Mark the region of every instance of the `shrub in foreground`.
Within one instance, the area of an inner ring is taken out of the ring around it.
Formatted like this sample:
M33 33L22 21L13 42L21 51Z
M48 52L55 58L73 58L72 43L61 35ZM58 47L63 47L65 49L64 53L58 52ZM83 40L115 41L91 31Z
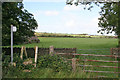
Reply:
M50 68L56 71L56 72L63 71L71 71L72 69L71 64L70 66L71 62L67 61L66 58L64 58L59 55L55 55L51 56L49 55L45 55L38 58L38 60L37 67L42 68Z

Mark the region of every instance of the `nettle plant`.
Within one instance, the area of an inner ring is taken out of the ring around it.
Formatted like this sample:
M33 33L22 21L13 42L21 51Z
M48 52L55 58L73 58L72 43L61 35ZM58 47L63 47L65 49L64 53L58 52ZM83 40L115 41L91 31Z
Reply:
M55 71L57 72L62 71L68 71L68 72L72 70L71 63L70 61L67 61L67 59L63 57L62 57L59 55L52 55L54 56L48 55L43 55L45 56L40 56L38 59L37 67L42 68L51 68Z
M14 63L17 65L13 66L9 63L11 63L11 59L10 61L11 57L10 55L5 55L5 53L2 53L2 64L3 70L5 68L6 69L10 69L12 67L15 69L22 70L27 69L31 69L33 66L34 68L34 66L30 64L31 65L24 65L23 63L26 59L21 60L20 58L20 54L18 53L14 53L14 57L13 62ZM24 57L24 56L23 55L23 57Z

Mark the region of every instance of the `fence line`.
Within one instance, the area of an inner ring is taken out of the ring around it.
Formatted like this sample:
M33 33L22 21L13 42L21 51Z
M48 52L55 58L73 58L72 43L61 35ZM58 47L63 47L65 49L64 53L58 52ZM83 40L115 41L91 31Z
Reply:
M54 48L54 52L57 53L76 53L76 48ZM50 50L50 48L42 48L38 47L38 56L39 56L51 53ZM30 57L34 58L35 55L34 54L35 49L33 48L27 48L26 46L26 51L28 55L28 57ZM9 46L8 48L2 47L2 53L6 52L5 53L5 55L10 55L10 51L11 49ZM17 53L17 54L21 53L21 48L19 47L14 47L13 49L13 53Z
M102 55L88 54L83 54L69 53L70 54L66 53L58 53L56 54L68 55L81 56L92 56L99 57L97 56L102 57L110 57L115 58L115 61L111 61L101 60L96 60L82 59L84 60L75 58L69 59L66 60L71 60L72 62L72 67L74 65L73 70L75 71L76 68L74 67L78 66L82 66L84 68L83 71L87 72L91 72L102 73L120 73L120 72L116 72L116 68L120 68L120 67L114 66L106 66L102 65L104 66L90 65L85 65L85 62L89 61L94 62L106 62L110 63L108 62L113 63L120 63L118 60L117 62L117 58L119 58L120 56L112 55ZM85 70L85 67L97 67L110 68L115 68L115 71L114 72L112 71L99 71L89 70ZM84 64L83 65L77 64L74 63L76 63L75 60L78 61L84 61ZM73 63L73 61L74 61L74 62Z
M89 54L82 54L70 53L55 53L58 54L67 55L71 55L78 56L76 55L83 56L89 56L102 57L111 57L115 58L116 57L120 57L120 56L114 55L101 55Z

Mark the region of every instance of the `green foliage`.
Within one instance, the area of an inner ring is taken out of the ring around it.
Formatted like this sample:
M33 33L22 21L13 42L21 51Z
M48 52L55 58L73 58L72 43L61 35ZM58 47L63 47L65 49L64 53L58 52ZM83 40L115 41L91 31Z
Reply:
M53 66L59 63L56 63L56 61L54 61L54 63L53 63L51 61L48 61L45 59L48 58L51 60L52 60L53 57L51 55L51 59L50 56L45 55L45 57L44 55L42 59L41 57L39 58L37 59L40 60L40 58L44 61L46 61L46 62L45 64L44 62L44 66L46 66L47 62L49 62L51 62L51 63L48 63L50 64L48 65L52 67L44 67L40 67L41 65L40 66L38 62L37 65L39 67L33 68L31 68L29 67L31 66L30 65L25 68L25 66L21 66L21 68L19 67L9 66L5 69L4 67L3 70L3 78L94 78L99 75L104 76L108 76L108 78L117 78L117 74L113 74L101 73L89 73L83 72L82 67L77 67L77 68L76 72L68 71L69 70L66 70L70 68L66 67L63 68L67 68L62 70L61 69L56 71L56 66ZM104 66L102 65L107 65L111 66L115 64L113 63L106 63L90 62L86 62L86 65L99 65ZM86 69L98 70L102 70L104 71L108 70L113 71L111 70L115 71L114 70L113 68L99 68L91 67L93 68L86 67ZM95 59L93 60L97 59L95 60L101 59L106 60L104 59L108 60L106 59L110 60L114 58L108 58L104 57L106 58L102 57L104 58L96 57L91 57L87 56L89 57L85 57L86 58ZM57 59L61 57L55 55L53 60L54 60L58 60L58 62L63 62L61 61ZM32 71L30 72L23 72L24 69L28 69L27 68L30 68L30 69ZM84 59L85 58L84 57L80 56L79 55L80 59ZM63 63L59 65L57 66L59 66L63 64ZM88 51L92 53L94 52ZM27 59L23 60L23 61L27 61L25 60ZM80 61L80 63L84 63L82 62ZM94 53L96 54L95 51ZM64 64L63 66L65 66Z
M106 30L107 35L109 33L115 32L115 33L118 37L119 41L118 42L118 47L120 47L120 16L119 18L120 14L120 1L116 3L105 3L103 7L101 7L101 12L100 13L101 17L99 19L99 24L98 22L99 27L103 28L97 32L101 33L99 32L101 32L102 35Z
M98 22L99 27L103 28L97 32L101 33L99 32L101 32L102 35L106 30L107 35L108 33L112 33L114 31L118 36L118 32L120 34L118 27L119 25L118 24L119 20L118 22L119 19L118 14L119 16L120 8L119 10L120 4L120 2L116 3L109 2L107 3L102 3L96 0L96 1L89 2L87 1L82 1L84 2L77 0L79 1L72 2L75 0L67 0L67 4L71 4L75 3L75 5L81 4L84 5L89 5L89 7L87 9L90 10L91 10L92 7L93 9L93 3L97 5L98 6L100 6L100 4L103 4L103 7L102 5L100 13L101 17L99 19L99 24ZM86 6L84 8L86 9Z
M98 31L96 32L103 34L106 32L108 34L114 32L115 32L115 33L118 37L119 41L118 42L118 47L120 47L120 16L119 18L120 14L120 1L116 2L114 2L114 3L109 0L106 1L108 2L104 3L100 2L96 0L91 2L85 1L82 2L78 0L75 2L76 7L79 3L85 5L89 5L91 6L87 9L90 10L91 10L92 6L93 7L92 3L96 4L98 6L101 4L103 4L102 8L101 6L101 11L99 12L101 16L99 19L99 21L98 25L101 29ZM66 3L72 5L73 4L75 0L67 0Z
M17 27L17 32L14 33L14 44L18 44L23 42L27 39L26 38L34 35L34 31L32 30L35 30L37 27L38 26L36 21L31 13L30 13L26 10L24 9L23 4L22 2L3 2L2 5L2 45L10 45L10 36L11 28L11 24Z
M20 60L19 55L20 54L14 54L14 62L16 62L16 67L12 66L9 65L10 60L10 56L7 55L7 56L3 54L3 66L5 63L9 64L5 67L3 67L3 78L94 78L99 75L100 76L108 76L108 78L117 78L117 74L113 74L112 72L112 74L102 73L87 73L82 71L83 67L77 67L77 68L76 72L72 72L70 66L68 66L69 62L67 63L63 62L67 59L61 57L61 56L54 55L54 56L47 55L39 57L38 56L38 61L36 69L35 67L34 69L32 65L24 65L22 64L25 61L30 60L28 59ZM78 53L81 54L100 54L107 55L111 54L109 53L109 49L105 49L97 50L99 49L94 50L93 48L93 50L87 49L82 49L85 51L79 50ZM85 56L87 57L80 56L76 56L76 58L84 59L99 60L103 60L110 61L114 60L114 58L108 57L101 57ZM113 63L93 62L86 62L85 65L97 65L101 66L106 65L106 66L110 66L116 65ZM85 69L91 70L106 71L115 71L113 70L117 71L117 68L116 70L113 68L106 68L90 67L86 67ZM32 70L30 71L32 72L24 72L22 71L26 69ZM77 64L84 64L82 63L84 62L81 61L77 62ZM17 65L19 64L17 63L21 63L21 64ZM117 63L116 66L118 66L118 65ZM62 63L59 63L60 62Z
M5 53L2 53L2 66L6 68L6 66L7 68L10 62L10 55L5 55Z
M69 61L68 61L64 58L58 55L51 56L49 55L45 55L40 57L39 56L37 66L43 68L52 68L53 70L58 72L62 70L63 71L71 71L72 69L72 68Z
M29 69L29 70L33 68L35 66L31 65L33 64L25 65L22 63L27 59L21 60L20 57L18 53L14 53L13 57L14 55L13 62L13 63L17 64L15 66L11 65L11 64L10 60L11 62L10 58L11 59L10 55L5 55L5 53L2 53L2 67L3 71L2 69L3 72L3 76L11 74L15 75L17 74L13 72L18 72L19 74L19 72L24 70L25 69Z
M101 17L99 19L99 24L98 22L99 27L103 28L97 32L101 32L102 35L106 30L107 35L108 33L112 33L114 31L118 36L117 32L118 22L119 17L118 16L119 11L118 13L118 7L117 3L105 3L104 6L101 7L101 12L100 13Z

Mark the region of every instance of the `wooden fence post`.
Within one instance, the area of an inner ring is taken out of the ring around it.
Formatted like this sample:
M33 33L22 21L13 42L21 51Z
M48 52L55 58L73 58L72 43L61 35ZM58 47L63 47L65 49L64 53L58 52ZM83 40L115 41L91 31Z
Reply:
M22 45L21 49L21 53L20 58L23 59L23 49L24 49Z
M54 53L54 46L50 46L49 51L49 53L52 57Z
M21 51L21 53L20 58L23 59L23 53L25 52L26 59L27 57L28 59L26 50L25 46L22 46Z
M72 58L72 64L73 72L77 71L76 70L76 58Z
M84 55L83 67L83 72L85 72L85 68L86 58Z
M36 68L37 58L38 50L38 46L36 46L35 49L35 66Z
M27 53L25 46L24 47L23 46L26 58L28 58Z
M110 51L111 55L113 55L113 48L111 48Z

